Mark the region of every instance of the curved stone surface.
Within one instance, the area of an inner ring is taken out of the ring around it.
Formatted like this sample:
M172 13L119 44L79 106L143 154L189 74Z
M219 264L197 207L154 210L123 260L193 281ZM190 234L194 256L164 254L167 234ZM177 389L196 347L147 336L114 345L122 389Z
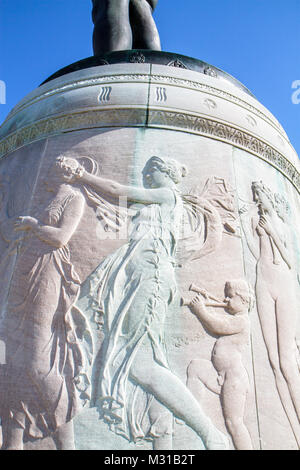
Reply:
M1 382L5 444L8 448L10 425L21 424L21 441L12 440L12 447L39 448L118 449L224 449L228 438L230 449L296 449L300 448L299 403L299 284L300 262L299 234L292 228L300 226L298 158L280 124L255 98L225 79L181 68L156 64L138 63L104 65L69 73L48 82L32 92L14 108L0 129L0 196L1 304L0 343L7 351L5 377Z
M266 160L285 174L299 188L299 160L284 131L273 115L255 99L232 84L224 80L183 69L147 64L117 64L91 68L68 74L47 83L30 94L14 108L0 129L0 156L32 141L76 129L113 127L142 126L172 129L208 136L232 144Z

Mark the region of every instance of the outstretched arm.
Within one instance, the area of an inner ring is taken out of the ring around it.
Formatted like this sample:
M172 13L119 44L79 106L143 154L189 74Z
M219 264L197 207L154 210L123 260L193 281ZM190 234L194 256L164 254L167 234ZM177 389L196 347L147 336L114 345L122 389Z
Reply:
M165 203L170 204L174 204L174 197L173 193L170 189L166 188L149 189L143 188L137 188L120 184L112 180L93 175L85 171L84 171L79 181L84 184L88 184L100 193L117 198L118 197L124 197L133 202L139 202L149 204L154 203L161 204Z
M30 231L35 234L35 236L44 242L56 248L60 248L66 245L69 241L77 228L82 216L84 208L84 199L80 194L78 197L74 198L67 206L61 219L59 227L54 227L40 223L36 218L25 216L19 218L15 225L15 231Z

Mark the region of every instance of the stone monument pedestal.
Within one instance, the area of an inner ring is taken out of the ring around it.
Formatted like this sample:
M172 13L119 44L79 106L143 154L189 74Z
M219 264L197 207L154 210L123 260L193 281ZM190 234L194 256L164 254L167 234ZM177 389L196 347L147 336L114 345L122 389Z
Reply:
M131 187L143 187L143 170L151 157L175 161L186 169L178 187L185 211L178 239L178 259L175 268L177 286L172 295L159 336L170 371L189 389L215 427L229 438L232 449L251 444L254 450L294 450L299 448L300 434L296 394L299 380L299 353L296 340L299 336L299 232L299 160L282 127L270 112L238 81L212 66L186 57L158 52L128 51L82 61L59 72L27 96L13 109L0 129L1 239L1 274L2 340L7 346L8 364L20 348L27 354L28 375L21 379L26 382L34 367L34 340L45 336L45 345L38 344L45 353L45 370L38 371L47 390L47 378L70 359L69 369L55 372L62 378L57 399L62 405L49 404L59 424L74 416L76 449L159 449L159 439L165 438L169 449L204 449L203 442L191 427L166 407L151 415L150 402L131 405L132 416L126 424L126 432L116 432L116 422L106 423L99 411L101 372L105 366L106 311L87 301L93 274L98 266L128 243L135 212L141 209L131 203L129 214L123 197L120 210L116 201L109 198L107 204L88 195L79 181L71 182L68 196L58 197L61 189L58 183L52 184L52 172L58 157L77 159L89 172ZM62 332L58 336L58 328L76 332L76 337L92 346L85 331L91 334L94 349L88 353L92 362L92 397L82 412L69 397L75 393L70 384L79 360L71 346L77 343ZM34 217L41 226L64 227L64 210L70 202L74 203L71 235L58 242L46 238L32 228L14 231L20 217ZM24 422L28 448L56 448L52 428L33 420L39 431L29 426L30 400L26 395L20 398L26 410ZM188 305L199 291L204 299L209 317ZM134 274L124 267L122 287L134 288ZM84 314L88 327L75 314L71 321L67 314L76 305ZM228 299L236 295L243 304L240 310L228 309ZM45 392L33 391L40 415ZM115 292L113 287L110 301L122 303L122 292ZM129 403L130 387L140 386L132 380L123 393ZM237 312L242 315L242 322L230 322ZM242 292L245 280L250 286L248 294ZM54 324L59 311L63 324ZM248 436L241 442L235 437L242 434ZM46 342L46 325L52 332ZM157 284L162 278L158 268ZM15 335L18 345L10 339Z

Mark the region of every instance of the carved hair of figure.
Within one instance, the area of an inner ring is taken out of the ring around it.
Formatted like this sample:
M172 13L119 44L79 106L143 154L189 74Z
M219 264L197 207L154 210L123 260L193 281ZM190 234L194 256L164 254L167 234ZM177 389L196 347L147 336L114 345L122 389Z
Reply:
M275 207L275 203L274 194L261 180L260 182L256 181L257 182L252 182L251 188L253 193L257 192L261 192L265 194L269 200L273 207Z
M275 201L276 205L275 207L277 214L283 221L284 222L286 222L288 217L291 215L291 210L290 206L288 202L284 197L284 196L278 193L275 193L274 198L275 196Z
M147 173L147 169L154 166L159 169L162 173L166 173L172 180L175 184L179 184L182 178L187 176L188 172L187 167L181 164L174 159L167 158L163 160L158 157L154 156L149 159L143 173L145 174Z
M255 298L252 289L247 281L240 279L236 280L227 281L225 285L225 294L230 288L234 290L235 294L239 296L248 306L248 310L251 311L255 302Z

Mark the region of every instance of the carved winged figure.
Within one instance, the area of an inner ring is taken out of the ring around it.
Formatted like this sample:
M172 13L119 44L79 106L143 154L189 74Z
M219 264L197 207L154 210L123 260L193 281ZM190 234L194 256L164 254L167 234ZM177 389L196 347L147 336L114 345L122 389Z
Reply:
M192 301L187 304L208 332L216 338L210 360L200 358L193 359L190 363L187 370L187 386L201 403L205 388L219 395L222 402L222 410L227 428L232 438L236 450L253 450L251 437L244 421L247 394L250 388L249 377L243 359L243 349L248 345L250 337L250 324L249 315L253 302L253 297L251 289L246 281L239 279L226 282L224 290L225 298L223 303L213 296L209 295L213 302L207 300L207 292L195 286L189 288L199 293ZM211 309L212 306L224 309L224 313L217 313Z

